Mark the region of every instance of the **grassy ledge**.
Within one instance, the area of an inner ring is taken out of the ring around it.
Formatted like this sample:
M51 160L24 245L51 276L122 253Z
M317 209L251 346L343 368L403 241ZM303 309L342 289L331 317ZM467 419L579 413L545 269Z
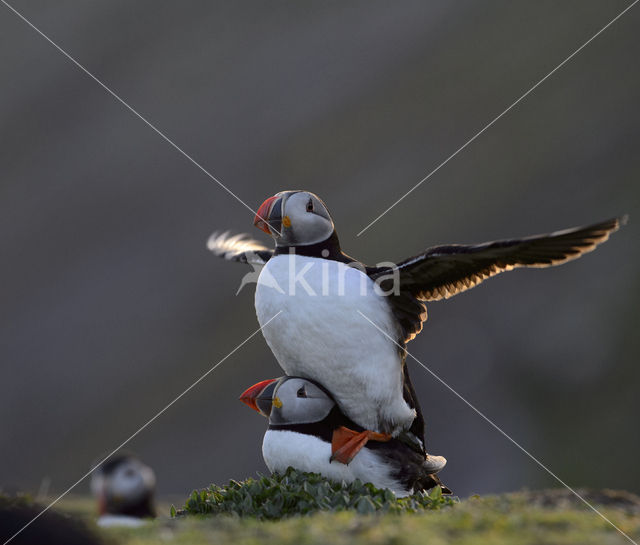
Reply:
M209 514L169 517L169 504L160 504L160 518L139 528L116 528L104 529L95 527L96 508L94 499L87 496L67 496L51 510L84 521L110 545L224 545L366 545L508 545L629 545L630 541L567 490L525 491L481 497L476 496L456 502L453 508L422 508L400 514L380 510L372 514L362 515L356 509L312 513L308 516L287 516L279 520L268 520L234 514L213 517ZM578 493L636 542L640 543L640 497L625 491L578 489ZM24 543L31 545L35 534L24 531ZM45 520L44 516L29 528L36 533L37 524Z
M629 541L614 528L566 490L549 490L536 492L520 492L495 496L475 497L457 502L453 508L427 509L399 514L378 512L364 515L352 509L335 512L318 512L310 515L285 517L280 520L261 520L256 517L195 515L155 521L145 528L116 530L108 533L124 545L156 545L161 542L176 545L326 545L425 545L582 545L630 545ZM580 494L636 542L640 543L640 498L621 491L595 491L579 490Z

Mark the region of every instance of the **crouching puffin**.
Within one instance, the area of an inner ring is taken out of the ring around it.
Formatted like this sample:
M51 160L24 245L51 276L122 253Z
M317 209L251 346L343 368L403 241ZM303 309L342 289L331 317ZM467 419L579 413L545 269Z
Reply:
M275 250L242 236L212 235L208 243L209 250L226 259L262 266L255 295L255 305L259 324L264 325L278 313L277 319L262 330L263 335L285 373L314 380L329 390L344 414L363 429L396 436L402 431L409 431L422 443L424 424L406 366L405 345L419 333L427 316L425 302L443 299L456 295L499 273L521 267L545 267L564 263L591 251L618 229L625 218L613 219L592 225L536 236L470 245L453 245L433 247L396 264L368 267L342 252L332 218L322 200L308 191L290 190L268 198L259 208L253 224L275 239Z
M130 454L121 454L113 457L104 463L93 472L91 483L91 489L98 501L99 518L97 524L104 527L119 526L139 526L144 524L146 519L154 518L156 514L154 505L155 475L152 469Z
M351 482L357 479L374 484L377 488L388 488L398 496L405 496L440 485L444 493L452 493L436 475L446 464L446 459L440 456L427 455L423 447L416 449L413 442L404 442L402 436L392 439L382 434L364 430L342 413L331 395L322 385L304 378L287 376L277 379L265 380L249 388L240 396L240 400L269 419L269 426L263 440L262 453L269 471L283 473L289 466L301 471L319 473L331 480ZM340 449L351 451L352 457L348 464L338 463L336 456ZM357 443L355 449L350 443Z

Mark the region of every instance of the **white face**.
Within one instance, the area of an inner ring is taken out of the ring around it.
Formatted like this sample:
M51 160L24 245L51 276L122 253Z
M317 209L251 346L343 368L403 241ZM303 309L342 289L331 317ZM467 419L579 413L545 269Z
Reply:
M113 502L125 504L134 503L140 500L154 488L155 484L155 476L152 469L135 459L125 460L125 461L114 468L114 470L107 475L100 473L96 474L92 482L91 488L94 493L102 496L108 500Z
M334 401L320 388L313 383L304 379L285 377L276 387L274 391L270 419L270 424L300 424L320 422L326 417L335 405Z
M309 245L321 242L329 238L334 230L334 224L328 211L321 199L311 192L301 191L284 191L277 194L278 199L271 206L269 222L279 233L270 230L278 246L300 246Z

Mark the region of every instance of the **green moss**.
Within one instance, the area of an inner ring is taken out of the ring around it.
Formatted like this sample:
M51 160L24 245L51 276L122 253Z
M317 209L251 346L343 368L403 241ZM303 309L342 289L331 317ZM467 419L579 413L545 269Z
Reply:
M404 498L397 498L391 490L377 488L371 484L358 481L351 483L329 481L319 474L305 473L289 468L283 475L275 474L269 477L264 476L239 482L234 481L222 486L212 485L208 488L193 492L186 502L184 509L176 513L172 508L172 516L184 514L198 515L209 514L228 514L243 517L252 517L263 520L275 520L294 515L304 515L319 511L334 511L352 510L361 514L370 514L378 512L391 513L407 512L412 513L455 505L455 500L450 497L442 496L441 490L438 486L429 494L423 492Z

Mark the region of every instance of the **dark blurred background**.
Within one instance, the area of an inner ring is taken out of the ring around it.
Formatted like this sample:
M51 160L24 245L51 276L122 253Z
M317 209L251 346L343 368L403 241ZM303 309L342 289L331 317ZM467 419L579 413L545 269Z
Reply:
M557 269L511 272L447 302L430 304L427 327L408 349L571 485L640 489L638 414L640 372L638 242L640 219L639 7L635 7L362 236L357 232L621 11L629 1L353 2L55 2L14 0L15 7L254 208L279 189L304 188L316 192L330 205L345 251L367 262L403 258L436 243L467 243L545 232L630 213L630 224L594 253ZM233 296L247 268L212 257L204 246L211 231L228 228L268 241L252 224L251 214L5 7L0 5L0 218L1 276L0 486L36 491L47 477L54 492L63 490L83 474L97 457L115 447L256 329L252 286ZM259 450L266 421L237 401L239 393L255 382L282 374L261 336L256 336L127 446L156 469L162 494L185 494L193 488L266 471ZM449 458L442 480L461 495L558 485L546 473L423 370L409 363L427 417L429 450Z

